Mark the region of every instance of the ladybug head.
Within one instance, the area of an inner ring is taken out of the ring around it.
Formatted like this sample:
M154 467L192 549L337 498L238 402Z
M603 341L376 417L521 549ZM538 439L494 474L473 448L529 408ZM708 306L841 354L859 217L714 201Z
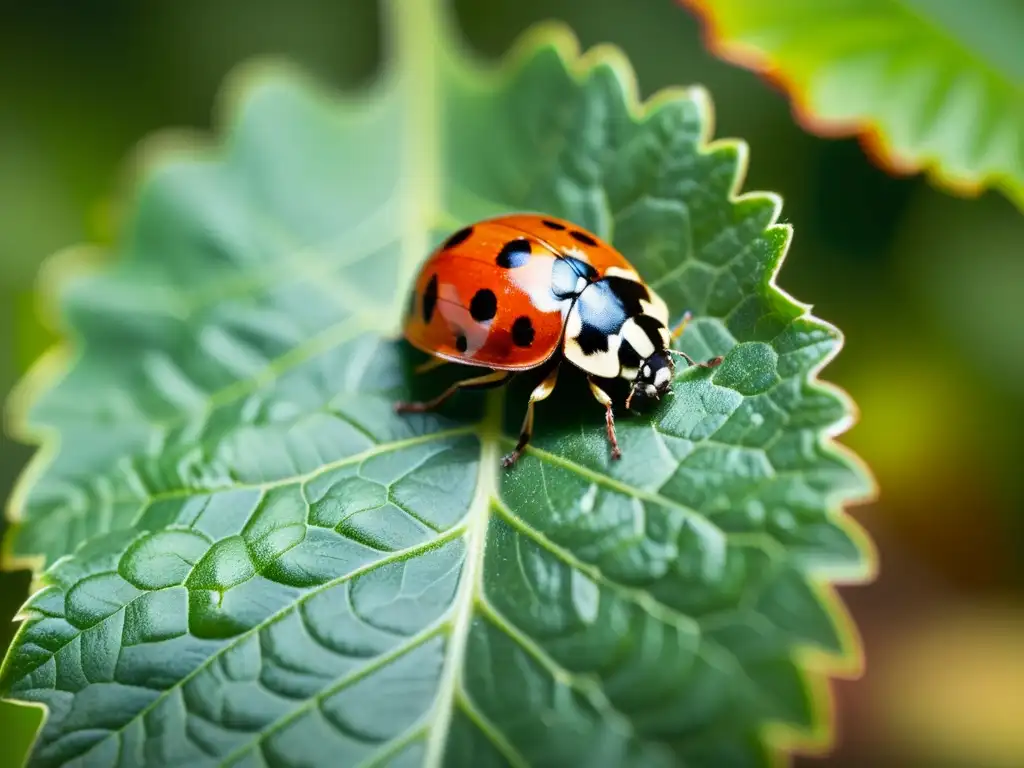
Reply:
M674 364L670 353L663 351L656 351L642 362L634 379L630 393L626 401L626 408L629 409L633 398L638 395L643 398L658 400L670 390L670 385L674 372Z

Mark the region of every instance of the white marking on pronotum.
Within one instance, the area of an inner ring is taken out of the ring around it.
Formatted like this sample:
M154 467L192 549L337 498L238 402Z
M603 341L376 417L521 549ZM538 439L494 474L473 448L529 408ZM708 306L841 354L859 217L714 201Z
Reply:
M573 304L573 309L570 313L566 322L565 331L565 335L567 339L577 339L582 330L582 316Z
M669 321L667 305L661 298L648 289L651 299L650 301L640 300L641 309L643 313L656 319L663 325L667 326Z
M589 354L585 353L578 343L576 335L567 334L565 340L565 358L585 371L601 378L614 378L619 375L620 367L618 355L621 338L617 335L608 337L608 351L597 351Z
M635 350L641 359L646 359L655 352L655 346L644 329L637 324L633 318L629 318L623 325L620 334Z
M635 282L642 282L642 281L639 275L635 270L627 268L612 266L607 269L603 277L618 277L634 281Z

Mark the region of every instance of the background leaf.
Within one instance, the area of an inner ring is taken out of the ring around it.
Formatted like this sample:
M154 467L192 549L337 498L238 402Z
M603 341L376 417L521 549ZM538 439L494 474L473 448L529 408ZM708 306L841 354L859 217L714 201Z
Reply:
M908 173L925 168L940 185L967 193L995 185L1024 209L1024 6L1016 0L981 0L972 4L950 0L843 0L826 4L812 0L783 0L766 4L756 0L680 0L703 17L708 26L708 45L719 55L735 63L768 73L791 94L799 120L811 131L827 134L861 133L876 159L890 169Z
M614 49L578 56L571 37L561 29L535 32L501 73L485 72L457 52L430 4L391 5L393 64L374 92L343 102L280 66L247 71L234 85L223 150L167 160L144 176L112 266L71 280L62 293L63 317L78 346L60 381L33 398L26 425L31 434L58 433L18 491L13 554L51 563L2 671L5 695L50 707L32 764L400 764L760 765L783 744L828 742L825 674L856 666L858 650L828 583L870 574L866 543L839 506L870 491L868 474L827 440L851 421L851 404L812 378L840 346L840 336L772 285L790 232L775 223L780 202L768 194L733 198L745 162L742 143L706 145L711 115L701 90L666 92L639 110L629 68ZM675 397L649 415L621 420L622 462L610 464L598 406L585 401L583 381L568 376L541 413L536 447L509 473L497 465L518 427L528 383L486 398L463 396L442 414L396 417L390 407L414 386L434 391L443 377L411 378L408 348L393 339L411 275L430 248L454 227L513 208L564 215L614 240L679 314L688 307L698 316L683 342L693 356L727 355L718 370L680 372Z

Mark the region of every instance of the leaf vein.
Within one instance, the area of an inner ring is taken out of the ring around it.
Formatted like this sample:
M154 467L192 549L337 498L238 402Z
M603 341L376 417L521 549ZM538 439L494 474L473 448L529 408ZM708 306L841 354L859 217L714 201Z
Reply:
M646 593L621 583L608 576L597 566L583 562L569 551L529 525L513 512L501 500L495 500L494 508L504 520L518 532L524 535L568 566L592 579L597 583L615 592L640 608L657 620L675 627L689 634L700 635L700 627L696 619L667 604L657 600Z
M372 571L392 563L406 560L434 549L464 534L464 526L456 526L437 538L391 553L313 588L298 597L292 602L245 630L215 651L200 664L170 687L166 688L148 704L119 727L110 731L109 734L119 734L134 723L144 718L169 696L184 688L186 684L222 658L227 653L252 636L298 609L313 597L338 585L352 580Z
M513 745L493 722L477 706L464 688L460 687L456 695L456 701L463 713L480 731L492 744L495 748L508 762L511 768L531 768L531 764Z
M265 726L252 739L237 747L221 761L218 768L225 768L235 759L270 736L288 725L315 707L319 707L325 699L366 678L385 667L397 659L422 645L439 634L446 624L443 619L434 622L391 650L374 657L366 663L342 676L333 683L305 701L285 715Z
M607 719L611 726L628 737L635 735L631 719L624 713L617 709L608 697L598 679L590 675L585 675L569 670L553 658L550 653L493 607L482 595L479 601L480 614L517 644L542 667L548 672L556 683L568 686L580 693L593 707Z

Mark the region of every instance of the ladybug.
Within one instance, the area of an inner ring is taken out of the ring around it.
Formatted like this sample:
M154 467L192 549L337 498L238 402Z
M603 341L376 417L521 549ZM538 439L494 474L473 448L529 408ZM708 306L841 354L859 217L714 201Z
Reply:
M670 332L667 306L619 252L593 234L565 220L536 214L515 214L488 219L454 232L429 256L418 275L403 323L403 334L410 344L433 357L418 369L420 373L450 362L491 369L488 373L459 381L429 401L395 404L397 412L424 412L437 407L460 389L486 389L506 384L517 372L543 370L543 379L531 393L516 448L502 459L503 466L512 467L529 442L533 429L535 404L551 395L563 360L586 372L591 392L605 409L607 433L613 460L622 456L616 439L610 383L623 378L630 387L624 405L630 411L634 396L657 400L670 391L675 355L691 364L711 368L721 363L721 356L700 364L670 345L682 333L690 313Z

